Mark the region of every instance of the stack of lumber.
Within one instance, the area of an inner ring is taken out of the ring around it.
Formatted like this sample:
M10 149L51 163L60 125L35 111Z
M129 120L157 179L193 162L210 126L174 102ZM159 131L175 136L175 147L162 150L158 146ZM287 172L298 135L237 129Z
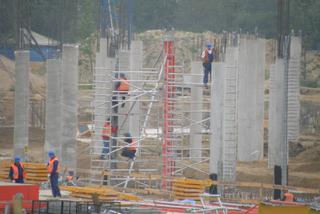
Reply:
M71 194L69 195L77 198L88 199L90 200L96 198L100 201L109 201L122 200L135 201L139 201L143 199L139 197L132 194L124 193L116 191L114 189L107 187L95 186L85 187L65 186L61 186L59 187L63 190L69 191Z
M200 200L200 196L199 195L203 194L205 190L205 186L206 188L210 182L210 180L199 180L180 178L175 178L173 181L173 186L172 190L174 199L177 200L191 199L194 200Z
M47 175L48 175L46 164L40 163L34 163L26 162L28 163L23 163L25 168L26 176L25 183L34 184L38 184L42 182L46 182L48 179ZM7 181L8 179L9 172L12 161L10 160L2 160L0 163L0 180L4 180Z

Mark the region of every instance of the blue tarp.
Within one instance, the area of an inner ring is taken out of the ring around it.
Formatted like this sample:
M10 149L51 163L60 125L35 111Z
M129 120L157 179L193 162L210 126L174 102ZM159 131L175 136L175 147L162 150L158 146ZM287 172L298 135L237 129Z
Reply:
M44 60L41 55L37 52L35 48L31 48L30 51L30 61L37 62L41 62L46 60L47 59L52 59L56 58L57 54L57 48L53 47L45 46L41 46L40 48L46 59ZM0 48L0 55L3 55L8 58L12 60L16 59L15 58L14 53L14 49L12 48Z

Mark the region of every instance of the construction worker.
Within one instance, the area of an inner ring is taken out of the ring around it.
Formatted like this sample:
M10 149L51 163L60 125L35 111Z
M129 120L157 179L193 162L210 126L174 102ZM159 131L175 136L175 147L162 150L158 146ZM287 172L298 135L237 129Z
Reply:
M14 159L14 163L12 164L11 165L9 173L9 179L14 183L24 183L24 179L26 176L25 170L24 169L24 165L20 162L21 160L19 156L16 156Z
M123 149L121 155L121 156L126 157L130 159L134 159L135 158L136 150L137 145L135 140L132 137L130 133L125 133L124 136L125 137L124 141L129 144L129 146L124 148Z
M103 146L102 153L100 157L100 159L104 159L106 158L106 154L109 153L110 149L109 148L110 143L110 139L112 136L112 134L116 133L116 129L111 126L111 123L110 118L107 118L107 119L104 124L104 126L102 130L102 134Z
M205 88L209 88L208 87L207 83L208 85L209 76L210 74L210 81L211 79L211 73L212 65L211 65L213 61L214 57L214 53L213 46L209 41L206 46L206 49L203 51L201 56L203 63L204 74L203 81Z
M66 177L65 182L67 186L76 186L76 183L74 181L74 172L73 171L69 171L68 175Z
M47 165L47 168L50 175L50 181L52 192L53 197L61 197L60 189L59 188L58 181L60 169L60 164L58 159L53 151L48 151L49 161Z
M287 190L284 192L284 201L287 202L294 202L294 195Z
M126 97L128 94L129 88L129 84L128 80L125 75L124 73L120 73L120 78L118 78L118 80L115 85L115 91L117 91L119 95L123 95L121 96L122 98L122 103L121 107L123 108L125 106L125 102L124 102L126 98Z

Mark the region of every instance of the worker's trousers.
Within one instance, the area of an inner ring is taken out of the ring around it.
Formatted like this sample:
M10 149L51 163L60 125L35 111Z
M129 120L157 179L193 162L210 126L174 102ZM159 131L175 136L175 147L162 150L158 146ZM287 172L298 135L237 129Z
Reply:
M206 84L208 83L209 79L209 74L210 76L210 82L211 80L211 63L203 63L204 74L203 79L203 83Z
M61 197L60 190L58 185L58 181L59 175L58 173L51 173L50 176L50 181L52 192L53 197Z

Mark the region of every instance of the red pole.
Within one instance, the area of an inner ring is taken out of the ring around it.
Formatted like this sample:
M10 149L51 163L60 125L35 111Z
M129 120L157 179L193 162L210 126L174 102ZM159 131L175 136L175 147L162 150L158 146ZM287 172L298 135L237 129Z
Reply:
M174 79L175 77L174 72L175 72L174 68L175 60L174 51L173 38L166 36L164 43L164 55L166 59L164 67L164 82L163 93L164 91L163 100L163 132L162 155L162 189L166 190L171 188L171 182L167 179L172 176L174 168L174 163L172 157L172 153L171 149L172 143L171 138L171 134L169 134L173 132L172 122L174 107L174 103L172 99L174 96L175 87L174 86Z

